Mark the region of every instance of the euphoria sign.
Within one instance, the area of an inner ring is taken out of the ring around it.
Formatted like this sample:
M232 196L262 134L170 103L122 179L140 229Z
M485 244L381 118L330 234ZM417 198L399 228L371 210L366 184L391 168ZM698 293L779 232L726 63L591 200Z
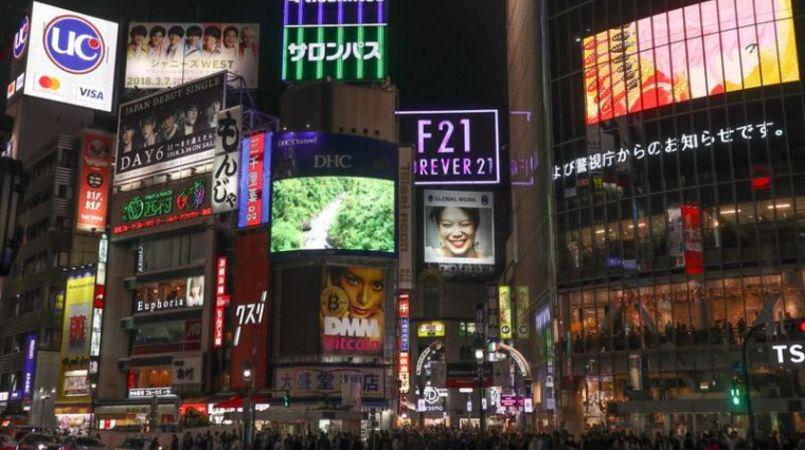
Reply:
M415 150L414 176L416 185L483 184L496 184L500 183L498 110L455 110L453 111L398 111L401 142L412 146Z

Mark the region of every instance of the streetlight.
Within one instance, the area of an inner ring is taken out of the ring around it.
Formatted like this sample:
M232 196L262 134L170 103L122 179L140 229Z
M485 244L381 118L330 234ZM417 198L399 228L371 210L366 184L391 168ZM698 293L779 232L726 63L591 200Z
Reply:
M484 351L482 339L478 338L476 340L475 358L477 363L478 401L480 425L480 430L483 434L485 427L485 414L483 402L484 395L483 391L484 379Z
M97 417L95 412L96 404L97 389L98 387L97 383L94 382L90 384L91 392L91 413L90 418L91 420L89 430L91 435L95 428L95 422Z
M252 447L253 437L254 418L252 412L252 401L251 397L254 385L254 373L250 362L244 362L244 365L242 373L243 377L244 393L242 413L244 420L244 430L243 434L244 444L244 450L251 450Z

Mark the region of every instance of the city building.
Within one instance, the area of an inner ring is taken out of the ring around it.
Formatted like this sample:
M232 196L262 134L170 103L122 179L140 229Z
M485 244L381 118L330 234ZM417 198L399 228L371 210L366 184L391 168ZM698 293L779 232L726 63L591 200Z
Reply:
M510 73L510 100L533 92L531 104L512 101L512 108L533 111L536 122L537 174L534 187L513 187L515 224L551 217L546 234L539 225L517 231L553 239L555 259L523 258L523 245L511 262L515 274L549 261L556 281L543 310L535 312L536 324L549 323L550 336L537 343L555 363L557 423L578 432L591 425L623 426L641 432L699 432L731 427L746 431L754 420L758 431L790 433L803 428L803 364L777 355L805 338L797 328L805 313L805 278L802 224L805 201L803 197L803 53L801 45L802 4L789 1L620 2L592 1L584 2L549 1L510 4L509 64L523 64L529 74ZM532 208L520 210L519 201L536 195ZM749 339L749 356L744 366L741 347ZM747 391L753 408L749 410L743 395L734 394Z

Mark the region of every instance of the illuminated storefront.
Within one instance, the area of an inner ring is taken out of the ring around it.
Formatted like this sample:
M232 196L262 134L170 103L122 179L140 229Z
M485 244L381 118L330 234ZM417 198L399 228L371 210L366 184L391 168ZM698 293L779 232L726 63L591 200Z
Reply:
M593 1L571 7L563 0L546 0L543 12L548 23L545 46L550 56L543 63L550 89L552 177L555 205L558 300L557 369L562 379L557 398L565 420L576 428L596 424L619 425L647 431L703 431L727 425L747 429L746 411L731 406L728 393L732 377L740 373L740 347L753 327L764 324L767 342L788 348L805 340L797 325L805 314L805 148L802 67L803 4L789 0L719 0L675 2L676 9L664 9L664 3ZM789 433L802 428L801 400L805 392L802 365L778 364L772 345L761 343L749 363L757 423L760 431Z

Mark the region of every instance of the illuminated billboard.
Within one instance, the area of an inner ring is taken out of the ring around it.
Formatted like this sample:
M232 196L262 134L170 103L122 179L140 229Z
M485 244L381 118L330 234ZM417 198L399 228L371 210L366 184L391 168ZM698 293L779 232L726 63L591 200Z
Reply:
M323 355L381 355L383 348L383 338L385 322L384 305L386 294L385 270L377 267L353 267L325 266L323 270L320 298L320 327Z
M82 142L79 181L79 187L76 224L76 230L102 233L105 229L108 205L110 200L111 188L111 171L112 151L114 140L113 135L89 130L83 133Z
M59 398L80 401L89 400L89 388L88 375L90 348L91 320L95 287L95 274L89 270L71 274L67 281L64 305L62 340L60 356L62 380L59 384Z
M454 110L434 111L400 111L396 113L398 117L401 142L412 145L414 149L414 163L415 185L483 184L498 184L501 177L499 163L500 159L498 110Z
M424 263L472 265L495 265L494 224L494 204L492 192L449 191L442 190L425 190L424 195Z
M249 89L258 89L258 78L260 26L255 23L176 23L154 22L130 22L126 52L125 88L149 89L168 88L225 70L241 76Z
M272 139L273 133L269 132L262 132L245 137L241 142L240 153L241 168L239 176L239 197L238 226L242 228L266 224L269 220L270 208L271 152Z
M34 1L31 16L28 57L25 72L24 91L25 95L108 112L112 110L114 87L118 27L117 23ZM19 48L20 58L24 52L24 48Z
M188 220L212 214L210 200L209 177L191 179L168 186L163 185L143 191L136 191L122 195L115 202L111 216L112 234L119 234Z
M191 276L191 277L153 282L145 284L135 291L133 314L160 312L190 308L197 308L204 305L204 288L205 280L204 276Z
M226 72L221 72L214 75L120 105L115 181L115 185L170 171L174 171L212 161L215 153L216 133L218 114L224 106Z
M796 81L800 79L791 0L711 0L645 18L583 38L584 85L586 90L586 121L588 125L633 113L693 99L758 87Z
M316 2L285 0L284 11L282 80L294 82L331 78L338 80L378 80L386 77L388 68L387 41L387 1L322 1Z
M396 144L362 137L314 132L297 133L282 133L275 136L273 147L272 178L272 252L276 253L303 250L337 250L382 253L394 253L396 248L395 209L395 184L398 159Z

